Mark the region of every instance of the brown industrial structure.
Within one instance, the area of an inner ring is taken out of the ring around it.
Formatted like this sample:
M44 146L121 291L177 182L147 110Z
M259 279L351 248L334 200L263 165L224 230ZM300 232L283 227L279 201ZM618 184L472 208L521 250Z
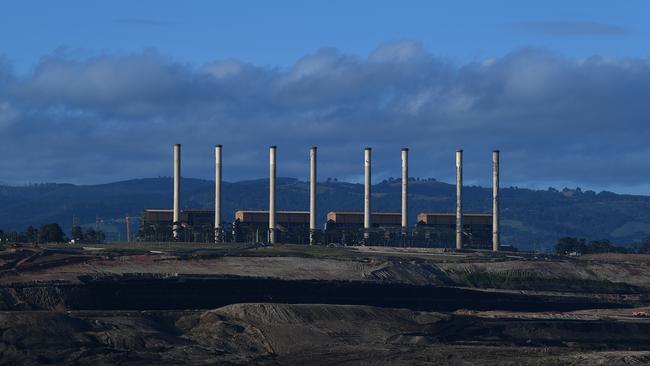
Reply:
M163 241L176 240L190 242L205 242L212 238L214 234L214 210L204 209L189 209L179 210L177 218L173 209L145 209L142 214L139 228L137 236L139 241ZM173 232L171 228L177 226ZM174 225L175 221L180 224Z
M457 237L457 223L456 214L452 213L440 212L430 213L419 213L418 218L417 229L413 235L416 240L424 243L430 246L450 247L449 243L453 242ZM492 248L491 236L492 234L492 219L493 215L480 213L463 213L461 220L462 221L461 234L464 248L479 249L488 249Z
M309 211L277 211L276 206L276 179L277 147L272 145L269 150L269 210L241 210L236 212L232 222L223 220L221 211L222 201L221 183L222 177L222 145L215 145L215 204L213 210L180 208L180 144L175 144L174 149L174 186L173 209L144 209L138 234L138 241L159 241L174 240L178 241L276 243L313 244L378 245L428 247L487 249L497 251L501 248L499 228L499 151L495 150L492 155L492 213L467 213L463 211L462 189L463 175L463 150L456 150L456 212L428 212L420 213L414 226L408 227L408 148L403 148L401 152L401 212L372 212L372 192L371 147L364 148L364 210L359 212L345 211L329 211L323 231L317 228L316 203L317 176L316 159L317 147L309 148L310 169L309 178Z
M274 223L275 240L278 242L301 244L308 244L310 217L308 211L276 211ZM235 214L235 219L232 226L233 240L239 242L268 243L265 236L268 227L269 219L269 211L256 210L254 211L237 211Z

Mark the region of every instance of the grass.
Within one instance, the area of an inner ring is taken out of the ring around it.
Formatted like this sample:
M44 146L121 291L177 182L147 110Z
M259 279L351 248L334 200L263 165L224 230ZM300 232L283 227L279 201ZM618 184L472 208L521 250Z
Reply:
M473 271L464 273L460 279L466 284L473 287L482 288L516 289L521 290L540 290L563 291L590 292L621 293L628 293L638 291L635 287L625 283L613 282L606 280L602 280L586 279L574 277L543 277L536 274L524 271L491 272L483 271Z
M439 251L422 251L423 247L413 251L406 248L390 247L366 247L364 251L357 247L318 245L311 246L302 244L278 244L271 246L258 246L246 243L219 243L179 242L129 242L95 244L90 243L78 244L42 244L37 246L44 248L57 249L70 249L99 248L104 250L86 251L86 254L94 253L100 255L129 255L146 254L152 251L159 251L180 256L197 254L203 256L276 257L295 257L319 259L352 260L357 260L375 258L387 260L423 260L434 263L470 262L485 257L480 253L443 253Z
M168 252L175 254L193 253L198 252L226 256L273 257L281 257L285 256L322 259L353 259L365 256L350 247L310 246L306 245L284 244L277 244L273 246L256 246L248 244L232 243L177 243L161 242L157 243L147 242L145 243L122 243L100 244L60 244L42 245L46 248L65 249L99 248L103 249L97 253L144 254L154 250Z
M304 245L281 244L267 247L261 247L251 250L246 254L253 256L291 256L321 259L353 259L361 256L357 251L351 248L347 247L310 246Z
M471 261L474 255L465 253L458 255L453 253L423 252L403 250L399 248L387 248L383 251L381 247L359 250L355 247L316 245L312 246L297 244L277 244L273 246L255 246L254 244L230 243L166 242L137 242L127 243L116 243L93 244L89 243L81 244L41 244L40 247L55 249L70 249L99 248L104 249L97 251L87 251L86 253L121 255L129 255L146 254L152 251L160 251L176 255L185 255L198 254L210 256L270 257L295 257L319 259L352 260L375 258L406 260L418 259L438 263L462 262Z

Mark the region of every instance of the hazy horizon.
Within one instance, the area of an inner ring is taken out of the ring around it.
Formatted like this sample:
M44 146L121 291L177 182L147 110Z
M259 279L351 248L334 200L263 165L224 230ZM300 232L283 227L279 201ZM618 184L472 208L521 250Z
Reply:
M64 181L56 182L52 181L36 182L29 182L18 184L10 184L0 181L0 186L13 187L17 188L53 184L81 186L98 186L139 180L156 179L164 179L173 180L173 176L144 177L140 177L125 179L102 182L78 184ZM527 189L537 191L545 191L551 189L561 192L566 189L573 191L579 189L583 192L592 191L597 194L603 192L608 192L620 195L649 196L649 194L624 192L606 189L594 189L584 186L569 186L565 185L561 186L530 187L515 185L507 185L500 184L501 189L508 188ZM343 180L337 177L319 177L317 183L342 183L363 185L363 179L355 180ZM230 184L234 184L247 182L268 180L268 177L253 178L237 180L222 180L223 183ZM418 179L424 181L432 179L437 182L451 185L455 185L454 181L441 180L434 177L416 177L412 176L409 178ZM463 187L475 186L486 189L491 189L491 185L472 183L465 180ZM308 183L308 179L295 177L283 176L277 176L276 179L281 180L285 179L296 180L303 183ZM393 176L380 179L382 180L373 179L372 185L378 185L389 179L401 180L399 176ZM182 180L188 179L197 180L214 183L214 179L198 177L192 177L182 176Z

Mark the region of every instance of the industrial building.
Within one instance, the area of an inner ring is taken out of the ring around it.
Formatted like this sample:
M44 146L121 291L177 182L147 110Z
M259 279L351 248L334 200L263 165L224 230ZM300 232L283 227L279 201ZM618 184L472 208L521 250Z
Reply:
M412 242L419 246L451 248L455 242L456 226L456 217L455 213L438 212L432 213L420 213L417 217L418 221L412 235ZM462 235L464 248L479 249L492 249L492 222L493 218L491 214L475 213L462 213Z
M202 209L188 209L180 210L177 221L174 221L174 214L173 209L145 209L142 213L139 227L137 235L137 240L142 241L169 241L173 239L186 242L206 242L212 239L213 235L214 219L214 211ZM172 229L176 226L178 226L175 231L177 236L172 235Z
M404 236L401 224L401 214L396 212L372 212L371 217L371 226L368 240L375 245L451 248L455 246L455 212L420 213L417 217L417 225L408 228ZM326 244L358 245L364 241L364 212L334 211L328 213L327 220L323 230L316 230L315 243ZM268 211L260 210L240 210L235 212L233 222L222 222L222 227L228 228L221 234L228 242L251 243L268 243ZM180 240L187 242L213 242L214 210L204 209L185 209L180 212L180 227L178 231ZM306 211L276 211L276 242L281 243L308 244L310 235L310 213ZM172 209L146 209L142 212L138 241L172 241L171 233L173 214ZM463 213L463 231L464 247L474 249L491 249L492 221L492 214L470 213Z
M455 247L455 213L451 212L421 213L417 216L417 224L413 227L407 227L406 231L402 230L402 215L398 213L373 212L371 216L370 241L375 244L395 246L427 247L450 248ZM327 217L328 221L325 226L324 237L328 243L357 244L363 241L364 223L363 212L330 212ZM490 249L492 245L492 215L479 213L463 213L463 228L462 233L465 248L478 249Z
M401 213L373 212L370 216L370 229L365 226L366 220L364 212L354 212L346 211L340 212L334 211L328 213L324 231L324 238L327 243L338 243L346 245L352 245L364 243L369 241L370 243L386 245L396 244L401 232Z
M276 241L282 243L309 244L310 225L310 217L308 211L276 211L276 221L275 223ZM258 211L237 211L235 214L235 220L233 223L233 236L235 242L264 243L268 243L268 233L269 211L256 210Z
M456 150L456 210L452 213L422 213L418 215L417 225L408 227L408 148L401 149L401 212L390 212L386 213L372 212L372 150L369 146L364 149L364 210L360 212L329 212L324 230L319 230L316 226L317 147L309 148L310 170L309 211L278 211L276 207L276 180L277 146L269 146L269 196L268 210L246 211L237 211L233 222L227 226L222 217L221 207L222 195L221 189L222 177L222 145L215 145L215 201L214 210L180 210L180 183L181 171L180 144L175 144L173 152L174 172L173 209L148 209L143 213L138 236L139 240L158 240L235 242L316 244L339 243L349 245L387 245L441 247L454 247L458 250L467 248L500 250L501 246L499 228L499 150L492 152L492 213L464 213L463 208L463 150Z
M226 229L221 232L223 239L227 242L254 243L268 243L268 211L258 210L241 210L235 212L234 221L230 222L222 222L221 226ZM178 231L179 239L185 242L214 242L214 225L215 211L208 209L185 209L180 211L180 222ZM307 244L309 235L309 211L276 211L276 220L277 241L284 243ZM138 241L172 241L171 230L173 226L173 209L145 209L142 214L138 237Z

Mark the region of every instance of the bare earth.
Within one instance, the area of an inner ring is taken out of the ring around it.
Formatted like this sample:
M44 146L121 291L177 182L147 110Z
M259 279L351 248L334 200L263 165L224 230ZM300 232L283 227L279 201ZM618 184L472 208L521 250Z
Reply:
M27 248L7 249L0 254L0 364L157 365L197 364L330 365L650 365L650 306L648 286L650 281L649 256L593 256L574 259L519 254L451 253L433 250L368 247L354 248L313 248L287 245L270 248L252 248L222 245L197 248L177 244L173 246L111 246Z

